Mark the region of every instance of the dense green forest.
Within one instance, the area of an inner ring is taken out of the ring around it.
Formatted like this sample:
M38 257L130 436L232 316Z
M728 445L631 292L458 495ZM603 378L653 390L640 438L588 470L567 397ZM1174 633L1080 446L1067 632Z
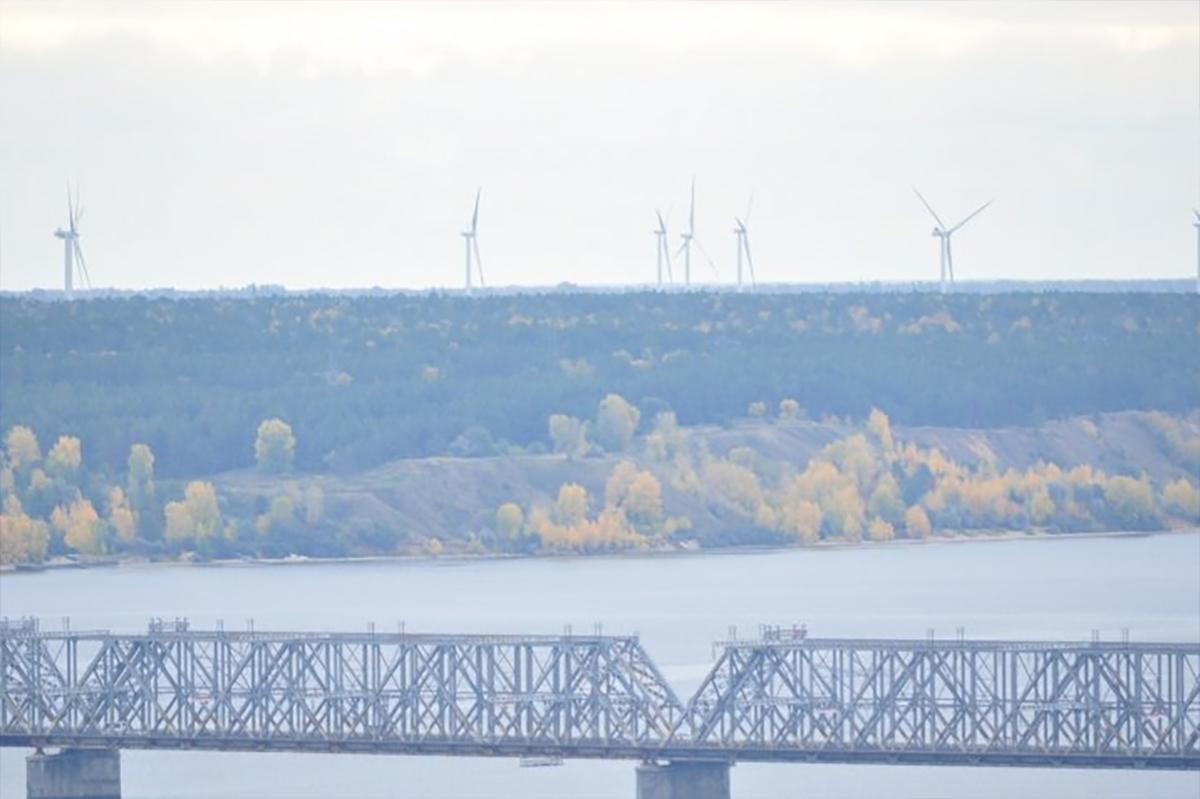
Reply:
M285 418L296 433L295 467L302 472L346 473L398 458L442 454L482 455L548 448L547 418L556 412L586 419L609 391L640 407L643 429L662 411L672 410L681 425L721 423L746 415L750 403L794 398L813 419L831 415L862 418L876 405L898 424L985 427L1039 422L1068 415L1128 409L1185 410L1200 405L1198 298L1180 294L733 294L648 292L620 294L538 294L469 297L444 295L369 297L298 295L257 298L110 298L63 303L18 296L0 297L0 431L23 424L47 441L66 434L85 441L88 466L118 479L134 443L149 444L163 478L193 477L254 464L254 431L264 418Z

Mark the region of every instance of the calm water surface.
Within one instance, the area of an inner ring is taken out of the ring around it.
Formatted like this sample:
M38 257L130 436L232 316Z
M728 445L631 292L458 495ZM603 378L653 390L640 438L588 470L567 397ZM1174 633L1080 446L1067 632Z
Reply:
M806 623L814 637L924 637L929 627L948 637L963 626L969 637L1084 640L1095 630L1114 640L1128 627L1134 640L1200 641L1200 533L1143 537L1044 540L666 557L183 567L141 566L0 576L0 614L41 616L51 626L67 615L75 629L143 630L149 617L189 616L194 626L243 627L250 617L258 629L364 630L371 620L383 631L403 620L408 631L560 633L568 623L577 631L636 632L681 696L689 695L711 663L711 643L735 624L743 636L752 635L760 623ZM245 797L390 797L554 799L631 798L634 794L634 763L572 761L561 767L523 768L510 760L321 755L124 752L121 759L126 797ZM735 799L834 797L1200 797L1200 774L891 766L741 765L731 772ZM24 750L0 750L0 797L24 797Z

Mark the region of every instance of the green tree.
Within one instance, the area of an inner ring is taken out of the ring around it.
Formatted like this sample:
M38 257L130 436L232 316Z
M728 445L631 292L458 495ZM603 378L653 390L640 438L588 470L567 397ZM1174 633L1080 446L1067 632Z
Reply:
M632 441L640 420L640 411L618 394L610 393L600 401L597 411L595 432L597 441L608 451L617 452L625 450Z
M264 472L277 474L290 470L294 458L296 442L291 426L283 420L278 418L263 420L258 427L255 443L255 456L259 469Z

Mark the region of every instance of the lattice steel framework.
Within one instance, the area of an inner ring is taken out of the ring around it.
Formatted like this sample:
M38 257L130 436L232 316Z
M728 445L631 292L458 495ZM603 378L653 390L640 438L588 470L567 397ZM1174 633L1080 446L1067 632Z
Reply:
M104 633L47 633L10 629L0 632L0 744L103 744L134 747L318 750L516 755L577 753L581 756L632 756L668 738L683 718L683 707L634 637L536 637L157 631L142 635L111 635Z
M615 758L1124 767L1200 769L1200 645L1105 643L1077 644L971 641L817 640L775 635L759 641L729 643L689 704L683 706L634 636L477 636L207 632L158 627L140 635L38 631L34 625L0 625L0 746L93 746Z
M778 759L805 760L1182 768L1200 769L1200 645L1105 643L1077 644L979 641L809 640L776 636L762 641L729 644L687 708L692 744L759 759L772 752Z

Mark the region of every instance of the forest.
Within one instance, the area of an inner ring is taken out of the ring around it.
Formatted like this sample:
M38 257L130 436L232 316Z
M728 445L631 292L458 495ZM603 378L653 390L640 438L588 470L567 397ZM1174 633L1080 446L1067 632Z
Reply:
M1163 529L1200 522L1200 334L1196 296L1176 294L740 294L647 292L619 294L164 297L133 296L50 303L27 295L0 298L0 564L38 563L54 557L266 557L389 554L595 552L759 544L800 545L1034 530L1049 533Z
M641 409L641 434L661 412L672 412L680 425L723 424L744 416L751 403L793 398L813 418L864 417L876 406L897 424L975 427L1030 425L1073 415L1135 409L1180 412L1200 406L1200 345L1196 297L1182 294L1036 293L938 295L928 293L642 293L344 296L300 295L182 298L128 296L62 303L17 294L0 297L0 431L23 425L45 440L68 434L86 443L89 468L113 481L125 469L131 445L143 443L155 453L160 476L180 479L252 466L254 432L262 419L285 418L296 434L295 469L344 475L396 459L443 455L481 456L546 452L546 421L553 413L586 418L603 396L617 393Z

